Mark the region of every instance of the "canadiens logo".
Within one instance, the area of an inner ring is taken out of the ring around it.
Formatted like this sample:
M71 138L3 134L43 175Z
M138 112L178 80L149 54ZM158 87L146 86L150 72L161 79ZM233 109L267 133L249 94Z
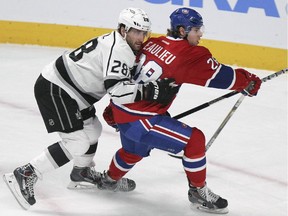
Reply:
M190 12L186 9L182 9L182 13L184 14L188 14Z

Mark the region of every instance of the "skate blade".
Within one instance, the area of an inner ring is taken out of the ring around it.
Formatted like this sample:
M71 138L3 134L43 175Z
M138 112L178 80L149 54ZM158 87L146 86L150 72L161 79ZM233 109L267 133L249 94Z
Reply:
M96 184L94 184L86 182L75 182L71 181L68 185L67 188L71 190L79 190L94 189L98 189Z
M19 204L24 210L28 210L29 209L31 205L26 201L24 197L23 197L16 179L13 173L7 173L9 174L4 174L3 177L4 181L8 187L12 194L15 198L16 200Z
M208 213L213 214L226 214L230 211L229 210L228 208L216 209L210 209L206 207L199 204L195 204L191 203L191 207L194 211L195 209L199 211Z

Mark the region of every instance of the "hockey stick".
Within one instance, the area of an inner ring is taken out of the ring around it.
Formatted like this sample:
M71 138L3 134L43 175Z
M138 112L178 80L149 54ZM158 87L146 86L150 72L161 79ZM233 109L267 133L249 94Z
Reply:
M239 93L239 92L235 90L233 91L228 93L212 100L208 102L202 104L198 106L186 111L179 114L173 117L175 119L180 119L186 116L203 109L209 107L209 106L222 100L230 97L235 95ZM288 68L282 70L265 77L261 79L262 82L266 82L266 81L278 76L281 74L286 73L288 69Z
M206 152L210 148L212 144L220 133L229 120L245 98L245 95L242 95L237 101L219 127L213 135L209 141L206 146ZM280 75L288 72L288 68L281 70L265 77L260 80L263 82L265 82L279 76ZM182 155L172 154L169 153L170 156L181 159L182 157ZM248 92L252 83L250 83L246 89L248 89Z
M206 153L222 130L234 113L240 105L244 99L245 97L246 96L242 94L241 96L236 102L228 114L218 128L213 135L209 141L206 145ZM252 82L244 89L246 89L248 93L253 87L253 82Z
M234 113L240 105L244 99L245 97L245 95L242 95L237 101L219 127L213 135L209 141L206 145L206 153L222 130ZM288 68L287 68L285 69L284 69L268 76L261 79L262 82L266 82L266 81L276 77L287 72L288 72ZM247 92L249 92L253 87L253 83L251 82L246 88Z
M240 92L236 91L237 90L231 92L214 99L208 102L202 104L198 106L186 111L179 114L173 117L175 119L179 119L191 114L198 111L210 106L211 105L222 100L230 97L235 95L239 93Z

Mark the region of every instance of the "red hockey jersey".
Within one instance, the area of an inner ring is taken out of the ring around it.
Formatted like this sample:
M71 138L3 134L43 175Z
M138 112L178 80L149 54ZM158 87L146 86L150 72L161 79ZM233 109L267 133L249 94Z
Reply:
M248 85L249 81L243 73L237 73L238 68L235 70L229 66L219 63L212 55L208 49L202 46L191 46L186 39L176 39L169 37L162 36L157 38L151 38L144 44L140 53L137 57L137 69L134 77L133 78L135 82L140 84L149 82L154 80L166 78L174 78L177 85L188 83L208 87L233 90L238 89L243 89ZM148 118L154 115L163 114L167 111L171 104L165 106L155 102L142 100L137 102L126 104L116 103L112 101L112 107L116 124L117 123L124 123L134 121L139 119Z

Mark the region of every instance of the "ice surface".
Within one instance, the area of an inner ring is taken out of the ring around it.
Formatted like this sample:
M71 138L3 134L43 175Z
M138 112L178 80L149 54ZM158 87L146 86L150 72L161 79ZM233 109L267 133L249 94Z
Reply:
M283 75L263 84L257 97L251 98L246 98L227 124L207 153L208 165L207 183L211 189L229 201L229 216L287 216L287 79L287 75ZM164 152L155 149L149 158L143 160L126 176L135 180L137 184L136 190L130 193L116 193L96 190L90 191L72 191L67 189L72 163L45 175L42 181L38 181L35 190L37 202L29 211L22 210L2 180L0 182L0 203L1 215L77 216L88 216L92 215L111 216L149 216L153 215L164 216L209 215L191 210L187 196L187 183L182 166L181 160L170 157ZM0 144L0 174L11 172L18 166L25 164L40 153L48 146L58 140L57 134L47 134L36 104L33 93L34 82L44 66L64 52L65 48L56 48L35 46L0 44L0 110L1 116L0 127L1 131ZM204 132L208 141L240 96L236 95L182 119L182 121L192 126L196 126ZM172 116L182 112L227 93L229 91L210 89L189 85L184 85L170 110ZM109 99L106 97L95 105L104 127L95 159L97 170L102 171L107 168L114 153L120 146L119 134L103 122L102 112ZM267 76L271 71L249 69L261 77Z

